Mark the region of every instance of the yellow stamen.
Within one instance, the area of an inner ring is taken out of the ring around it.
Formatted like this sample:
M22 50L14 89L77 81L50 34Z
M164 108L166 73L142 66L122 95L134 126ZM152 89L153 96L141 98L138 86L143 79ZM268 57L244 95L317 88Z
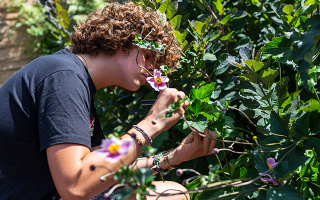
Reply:
M269 169L273 168L272 167L271 164L268 163Z
M109 146L108 149L108 150L113 154L117 153L118 149L119 149L120 145L116 144L113 144Z
M157 77L154 79L157 84L161 84L162 83L161 78Z

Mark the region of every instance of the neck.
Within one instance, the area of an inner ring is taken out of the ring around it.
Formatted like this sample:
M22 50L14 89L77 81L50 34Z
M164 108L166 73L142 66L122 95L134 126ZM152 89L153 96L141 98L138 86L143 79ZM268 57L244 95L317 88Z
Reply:
M115 72L114 68L116 68L115 63L112 56L110 56L102 54L97 55L83 54L78 54L78 56L82 61L87 68L87 69L94 84L97 90L102 88L104 87L111 86L116 84L117 77L117 73L113 73Z

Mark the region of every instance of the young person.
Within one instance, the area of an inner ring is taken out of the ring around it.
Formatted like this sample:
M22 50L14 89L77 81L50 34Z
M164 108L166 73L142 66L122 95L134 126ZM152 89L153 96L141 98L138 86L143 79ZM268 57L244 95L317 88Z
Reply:
M131 3L123 5L117 4L109 4L102 10L96 11L90 15L86 21L75 28L75 32L71 35L72 43L69 49L64 49L52 55L38 58L33 61L17 72L4 83L0 90L0 199L60 199L90 199L115 184L112 176L108 176L104 183L100 182L100 177L112 171L117 171L123 163L134 163L133 168L151 167L153 158L147 158L141 161L135 159L142 153L141 146L137 139L134 147L130 149L127 155L123 156L121 162L111 163L106 162L105 157L91 151L98 147L104 137L96 113L93 100L96 90L109 86L116 85L132 91L138 90L141 85L145 83L148 76L147 69L152 73L153 69L154 55L149 49L140 51L136 62L138 50L132 43L135 36L141 32L140 20L145 20L145 34L155 29L146 39L167 45L165 54L158 59L156 68L165 63L168 67L173 67L179 58L178 44L168 23L163 26L154 12L145 12L142 8ZM148 114L137 126L150 136L152 140L175 124L180 118L180 114L174 114L171 118L160 118L155 126L151 122L159 113L177 100L178 96L184 97L184 93L175 89L168 88L160 92L159 96ZM202 139L195 133L191 133L180 146L165 155L173 166L200 156L209 155L217 142L206 138ZM157 192L161 192L167 189L186 190L176 182L155 182ZM148 138L139 131L133 127L128 133L134 133L143 145L148 145ZM175 195L165 199L183 199L186 195ZM212 137L216 137L215 133L206 130L204 134ZM188 104L184 103L179 109L182 115ZM159 165L163 169L167 169L166 165L162 158ZM89 169L91 165L100 166L93 171ZM156 198L148 195L147 200ZM130 137L124 134L123 139Z

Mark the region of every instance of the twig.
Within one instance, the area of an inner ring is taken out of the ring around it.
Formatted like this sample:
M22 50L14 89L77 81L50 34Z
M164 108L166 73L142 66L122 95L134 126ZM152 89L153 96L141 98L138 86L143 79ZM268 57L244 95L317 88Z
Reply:
M226 152L224 151L223 151L226 163L230 177L231 177L231 172L230 168L228 164L228 161L226 156ZM223 137L223 133L225 129L224 128L221 132L221 137L222 141L224 138ZM223 141L222 144L222 145L225 150L225 145Z
M206 0L203 0L203 1L207 6L207 8L209 12L213 17L219 24L220 25L218 25L221 31L222 36L226 36L225 35L224 31L223 26L220 22L220 21L212 10L210 6L208 4ZM229 52L226 40L223 41L223 42L226 49L226 52L229 53Z
M263 186L258 188L250 189L252 190L247 190L242 192L234 198L232 198L232 200L236 200L238 198L242 195L246 193L258 190L264 189L267 185L265 185Z

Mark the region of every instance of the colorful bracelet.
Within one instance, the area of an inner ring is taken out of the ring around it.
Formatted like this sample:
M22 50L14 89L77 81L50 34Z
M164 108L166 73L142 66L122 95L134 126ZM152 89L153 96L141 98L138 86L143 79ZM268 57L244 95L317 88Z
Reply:
M166 153L166 151L158 153L156 157L154 158L153 163L153 167L152 165L151 170L153 170L157 171L160 175L164 183L164 180L162 172L163 171L160 167L159 165L160 161L161 158L164 153Z
M133 125L132 128L136 129L138 131L143 135L144 135L144 136L148 141L150 146L151 145L152 145L153 142L150 136L142 129L136 125Z

